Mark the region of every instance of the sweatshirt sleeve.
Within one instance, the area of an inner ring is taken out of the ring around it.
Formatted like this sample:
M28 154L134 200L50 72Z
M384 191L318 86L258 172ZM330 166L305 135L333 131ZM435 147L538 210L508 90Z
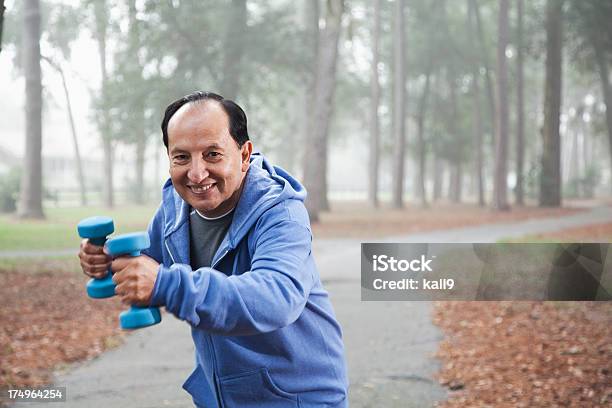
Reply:
M193 271L189 265L175 264L169 267L160 265L152 299L153 305L165 305L167 310L198 328L215 333L230 335L249 335L273 331L288 325L295 321L302 312L314 282L312 274L313 269L311 253L311 232L307 227L293 220L283 220L261 228L255 240L255 248L251 262L251 270L238 275L229 276L210 268L203 268Z
M149 224L147 231L150 239L150 247L142 251L143 254L148 256L152 258L156 261L161 264L163 262L162 241L163 243L163 210L161 204L155 214L153 218Z

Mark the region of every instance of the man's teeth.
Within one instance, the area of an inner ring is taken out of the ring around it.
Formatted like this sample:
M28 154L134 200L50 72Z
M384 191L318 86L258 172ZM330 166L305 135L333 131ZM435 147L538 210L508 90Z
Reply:
M190 186L191 190L197 193L201 193L206 191L211 188L214 184L215 183L203 186Z

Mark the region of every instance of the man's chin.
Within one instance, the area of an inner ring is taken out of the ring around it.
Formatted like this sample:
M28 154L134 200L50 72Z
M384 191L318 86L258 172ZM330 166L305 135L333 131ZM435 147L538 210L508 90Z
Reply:
M204 203L201 201L197 201L190 203L192 207L192 208L196 209L202 214L206 214L212 212L214 212L218 207L218 205L214 205L213 203Z
M191 192L192 191L187 191L187 194L184 196L182 196L183 200L187 202L192 208L197 210L202 213L212 211L218 207L219 203L215 199L199 197Z

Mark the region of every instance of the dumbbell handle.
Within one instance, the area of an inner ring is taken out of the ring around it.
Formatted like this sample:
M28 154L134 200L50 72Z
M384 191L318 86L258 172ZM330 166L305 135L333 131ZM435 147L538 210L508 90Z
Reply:
M141 256L141 250L148 248L150 244L148 234L141 232L121 235L110 240L106 243L107 251L114 257L124 255L133 256ZM122 329L135 329L150 326L161 322L161 315L158 307L141 307L133 305L128 311L125 311L120 314L120 324Z
M107 237L99 237L97 238L89 238L88 241L93 245L103 247L107 240Z

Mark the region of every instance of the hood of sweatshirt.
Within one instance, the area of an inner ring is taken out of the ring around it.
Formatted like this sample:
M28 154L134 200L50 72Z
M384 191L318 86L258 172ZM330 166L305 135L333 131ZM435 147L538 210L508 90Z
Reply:
M303 201L306 197L306 190L296 179L283 169L273 165L261 154L256 152L252 154L249 168L245 177L243 190L235 210L232 223L227 237L230 248L234 248L264 212L284 200L298 200ZM168 179L163 188L162 198L165 218L164 225L164 236L167 237L179 229L187 222L191 208L189 204L180 197L174 188L171 179Z

